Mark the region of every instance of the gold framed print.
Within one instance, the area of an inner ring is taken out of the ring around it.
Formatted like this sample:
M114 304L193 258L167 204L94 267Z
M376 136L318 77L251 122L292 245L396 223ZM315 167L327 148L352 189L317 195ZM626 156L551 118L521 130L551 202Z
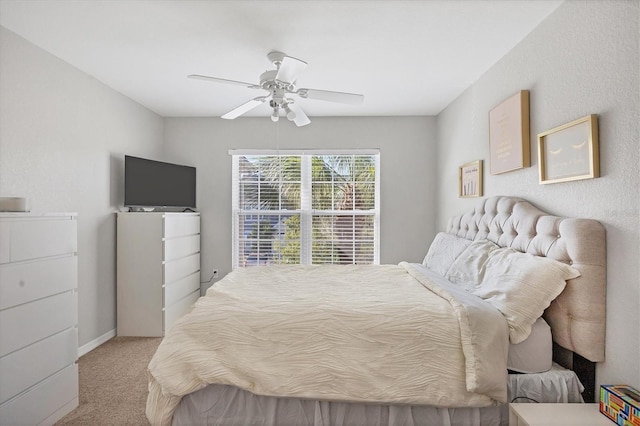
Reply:
M599 147L597 114L592 114L542 133L538 134L539 180L540 184L545 184L595 178L599 177Z
M483 174L482 159L464 164L459 167L459 197L481 197L483 194Z
M529 100L529 90L522 90L505 100L489 111L489 127L490 171L492 175L500 174L530 166L530 147Z

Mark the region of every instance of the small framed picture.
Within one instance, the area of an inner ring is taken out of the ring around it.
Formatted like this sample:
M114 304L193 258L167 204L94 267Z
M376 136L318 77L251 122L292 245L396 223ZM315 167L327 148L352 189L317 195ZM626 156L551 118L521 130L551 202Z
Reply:
M599 176L599 152L597 114L592 114L542 133L538 134L539 174L539 184L545 184L595 178Z
M464 164L459 167L459 197L481 197L483 194L483 163L481 159Z

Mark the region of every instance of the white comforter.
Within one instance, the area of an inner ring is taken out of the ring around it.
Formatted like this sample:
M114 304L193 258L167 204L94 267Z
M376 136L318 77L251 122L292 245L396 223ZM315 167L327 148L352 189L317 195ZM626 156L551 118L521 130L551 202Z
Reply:
M508 327L501 313L482 300L447 284L446 280L421 266L404 262L399 265L363 266L281 266L237 269L208 290L206 296L199 299L192 311L175 323L162 342L149 365L149 392L146 415L152 424L170 424L174 410L183 396L213 383L234 385L260 395L351 401L422 404L446 407L465 406L484 406L505 402L507 394L507 375Z

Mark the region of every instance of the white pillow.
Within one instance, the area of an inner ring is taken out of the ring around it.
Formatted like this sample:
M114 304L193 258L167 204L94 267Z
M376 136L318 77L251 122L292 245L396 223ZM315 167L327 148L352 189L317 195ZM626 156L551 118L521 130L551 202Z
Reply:
M486 260L483 265L480 283L470 291L490 303L504 315L508 323L510 332L510 342L514 344L520 343L530 334L532 325L543 313L548 306L562 291L566 285L566 280L575 278L580 275L579 271L570 266L552 259L519 252L509 248L499 248L488 252Z
M488 240L475 240L457 257L444 276L451 282L459 284L469 289L478 285L482 280L484 273L484 266L491 251L499 249L499 246Z
M471 243L471 241L448 233L439 232L435 237L423 261L423 265L432 270L444 276L447 272L452 264L456 259Z

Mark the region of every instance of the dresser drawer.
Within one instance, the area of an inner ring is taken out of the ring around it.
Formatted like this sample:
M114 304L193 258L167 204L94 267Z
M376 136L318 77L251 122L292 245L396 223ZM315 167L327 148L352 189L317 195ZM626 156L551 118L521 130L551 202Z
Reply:
M67 256L48 259L36 262L27 262L0 266L0 310L73 289L77 287L77 256Z
M77 252L77 225L75 219L65 219L39 219L23 220L10 222L10 261L13 262L71 253Z
M164 223L164 238L170 238L180 236L192 235L200 233L200 219L199 215L175 213L176 214L165 214Z
M22 425L53 424L58 420L78 406L78 371L77 364L73 364L45 380L29 390L29 391L10 400L0 406L0 420L3 425Z
M200 270L200 254L198 253L192 255L164 263L164 284L170 284L195 272Z
M164 242L164 260L169 261L200 252L200 235L191 235L189 236L167 239Z
M172 283L165 285L164 306L169 306L175 303L179 300L199 289L200 289L200 272L198 271L186 277Z
M72 291L63 293L0 311L0 357L37 341L43 339L63 330L74 326L77 320L77 294Z
M0 404L15 396L24 390L32 386L75 362L77 358L77 332L75 328L69 328L59 333L5 356L0 359Z
M174 304L165 308L164 315L164 334L168 331L175 321L185 314L190 312L192 306L200 296L200 291L198 290L185 297Z

